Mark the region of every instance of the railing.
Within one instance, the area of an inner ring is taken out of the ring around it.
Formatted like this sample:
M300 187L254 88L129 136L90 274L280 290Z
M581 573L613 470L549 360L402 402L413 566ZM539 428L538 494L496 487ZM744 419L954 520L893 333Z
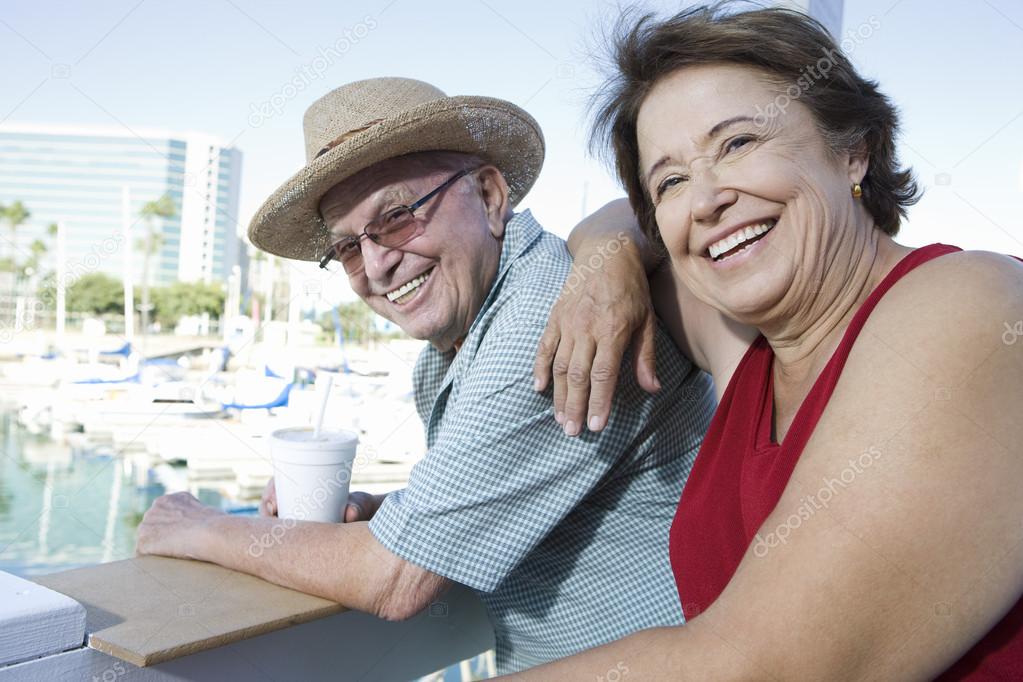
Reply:
M155 557L138 558L43 576L34 583L0 572L0 681L97 680L112 682L123 680L409 680L424 676L493 647L493 633L482 602L467 588L455 587L417 616L405 622L389 622L210 564Z
M16 307L4 304L0 294L0 327L15 333L40 331L53 332L56 326L56 314L54 310L30 306L31 302L22 309L20 313ZM125 332L124 316L116 313L97 315L92 313L68 312L65 319L67 333L81 333L87 320L98 319L103 321L107 335L121 335ZM221 334L220 319L214 317L205 322L203 333L187 334L191 336L201 336L211 338L219 338ZM167 335L174 334L174 329L164 329L161 333Z

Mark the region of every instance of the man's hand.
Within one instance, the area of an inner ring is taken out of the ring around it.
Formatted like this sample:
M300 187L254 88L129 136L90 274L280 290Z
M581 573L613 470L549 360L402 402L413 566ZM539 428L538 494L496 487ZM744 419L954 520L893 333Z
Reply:
M362 521L368 521L372 518L385 496L376 496L360 491L354 491L349 494L344 516L344 522L348 523ZM274 480L271 476L262 495L259 511L260 516L277 516L278 508Z
M278 508L274 480L271 476L264 490L261 498L261 502L259 506L259 516L277 516Z
M391 620L403 620L416 614L437 597L449 584L446 579L407 562L389 551L374 538L366 523L350 522L372 516L384 497L354 491L346 516L347 523L325 523L296 520L294 524L283 524L265 513L259 517L232 515L203 505L187 492L159 497L146 513L138 531L137 554L153 554L211 562L295 590L320 597ZM273 488L270 484L263 501L273 500Z
M180 492L159 497L145 514L137 532L136 554L155 554L179 558L206 560L203 548L204 534L211 520L226 515L217 509L203 505L191 494Z
M621 231L609 239L596 235L579 244L572 270L551 313L537 352L534 368L535 385L538 391L545 390L553 377L555 418L569 436L579 435L584 422L591 431L600 431L607 423L622 358L630 344L635 344L635 371L640 386L651 393L660 389L655 371L655 338L656 320L642 254L627 232Z
M344 521L347 523L371 520L378 509L383 500L385 495L376 496L362 491L350 492L345 512Z

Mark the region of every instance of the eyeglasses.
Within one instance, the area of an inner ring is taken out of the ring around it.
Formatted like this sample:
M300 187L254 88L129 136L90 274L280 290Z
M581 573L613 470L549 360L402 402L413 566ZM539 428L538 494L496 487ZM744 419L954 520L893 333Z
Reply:
M417 219L414 212L435 196L449 187L461 178L479 169L479 167L463 169L449 178L439 186L412 204L399 206L389 210L367 224L360 235L346 237L334 243L319 261L319 268L325 268L330 261L335 260L340 262L347 274L352 275L362 272L364 265L360 240L367 238L380 246L391 248L399 247L422 234L425 230L425 225Z

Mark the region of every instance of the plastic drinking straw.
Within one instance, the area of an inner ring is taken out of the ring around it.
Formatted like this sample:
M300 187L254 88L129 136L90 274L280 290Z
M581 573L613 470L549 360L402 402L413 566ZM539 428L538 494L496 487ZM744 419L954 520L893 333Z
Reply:
M333 381L333 374L327 374L326 377L325 386L321 398L319 411L314 430L314 439L319 439L324 418L326 406L328 401Z

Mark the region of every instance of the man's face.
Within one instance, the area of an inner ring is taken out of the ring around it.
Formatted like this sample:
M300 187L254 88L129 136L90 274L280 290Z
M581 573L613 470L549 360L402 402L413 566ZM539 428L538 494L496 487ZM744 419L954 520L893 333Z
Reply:
M444 352L464 337L477 315L495 277L501 253L506 205L494 206L504 182L497 170L489 166L463 177L414 212L424 229L422 234L396 248L383 247L364 237L360 242L364 266L362 271L348 276L354 291L377 313L399 325L411 337L427 340ZM331 241L362 234L365 225L390 209L417 201L453 175L457 169L429 170L429 164L398 159L383 161L334 186L320 201L320 209L331 233Z

